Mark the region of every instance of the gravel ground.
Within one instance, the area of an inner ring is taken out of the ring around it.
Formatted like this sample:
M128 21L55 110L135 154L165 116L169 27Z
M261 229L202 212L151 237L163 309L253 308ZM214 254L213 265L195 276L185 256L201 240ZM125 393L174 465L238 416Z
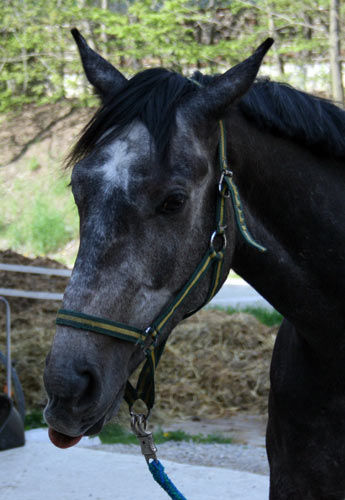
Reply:
M232 438L235 442L231 444L198 444L191 442L178 442L172 441L157 445L159 459L165 459L180 463L188 463L196 465L213 466L265 475L269 475L269 470L265 447L265 437L267 418L266 416L243 414L238 413L230 418L213 420L202 419L198 421L190 420L181 420L165 425L165 431L182 430L189 434L200 434L205 435L214 434ZM140 445L125 445L121 444L111 445L102 444L98 441L93 444L91 448L111 452L140 455ZM88 440L81 441L81 446L88 446Z
M170 442L158 445L158 458L163 460L168 459L174 462L208 466L214 466L255 473L265 475L269 474L268 465L265 448L245 445L231 444L200 444L184 442L174 442ZM116 444L114 445L102 445L92 446L93 449L98 449L103 451L130 454L140 454L140 450L139 445L128 445Z

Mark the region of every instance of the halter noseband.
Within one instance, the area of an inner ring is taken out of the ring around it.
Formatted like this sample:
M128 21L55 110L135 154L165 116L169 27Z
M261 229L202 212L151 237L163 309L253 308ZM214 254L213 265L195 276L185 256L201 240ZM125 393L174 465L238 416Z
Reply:
M222 272L224 253L227 244L225 232L225 199L231 198L235 214L236 223L239 230L246 242L262 252L267 251L264 247L258 244L251 236L246 225L239 194L227 164L226 153L225 127L224 121L219 121L220 131L219 160L221 173L218 188L216 214L216 227L210 238L209 248L192 275L181 290L153 321L148 328L142 330L128 325L82 313L68 310L60 309L57 314L56 324L99 333L140 345L146 354L146 361L139 376L136 388L127 380L124 398L131 409L137 399L143 400L150 412L154 404L155 395L154 380L155 371L164 349L166 340L156 344L166 324L193 289L205 275L209 268L213 266L212 280L206 300L199 308L189 313L185 317L190 316L209 302L218 291ZM215 250L215 239L220 239L220 248Z

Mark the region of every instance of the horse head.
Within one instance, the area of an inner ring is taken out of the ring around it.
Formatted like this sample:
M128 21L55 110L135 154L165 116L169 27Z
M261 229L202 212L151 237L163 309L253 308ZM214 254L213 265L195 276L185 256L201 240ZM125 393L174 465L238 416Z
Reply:
M252 85L262 60L272 41L266 41L248 59L211 81L195 74L195 81L163 69L146 70L129 80L88 46L77 30L73 30L87 78L101 96L102 106L88 125L71 156L72 167L71 186L80 217L80 246L71 278L64 294L63 309L112 320L141 330L145 329L182 288L191 276L209 247L214 227L220 172L217 158L219 143L219 121L229 113L232 106ZM78 436L96 434L119 408L128 378L146 356L139 345L83 329L58 324L45 369L44 380L49 399L45 412L45 419L54 432L53 439L58 445L63 436L67 443L73 444ZM167 322L157 342L164 342L173 328L184 316L200 307L207 300L211 278L210 269ZM237 238L233 209L230 205L225 208L227 244L219 285L225 280L231 265Z

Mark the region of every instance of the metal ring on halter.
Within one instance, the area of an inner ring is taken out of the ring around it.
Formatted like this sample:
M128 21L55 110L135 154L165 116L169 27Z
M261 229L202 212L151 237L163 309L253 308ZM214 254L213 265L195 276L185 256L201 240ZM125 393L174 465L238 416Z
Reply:
M226 227L227 226L223 226L218 230L214 231L211 236L210 243L210 249L215 252L218 253L222 251L226 248L227 244L227 242L226 235L224 231ZM217 236L221 237L222 239L222 246L217 250L215 250L214 245L214 241Z
M137 414L131 411L130 410L131 420L131 425L133 432L137 435L142 435L146 432L147 422L147 417L143 414Z
M144 425L144 429L146 429L146 425L149 417L150 415L151 409L148 408L147 411L146 415L143 413L136 413L133 411L133 407L135 404L135 400L134 403L130 406L129 411L131 418L131 426L133 423L133 425L137 423L138 422L141 424L139 425Z

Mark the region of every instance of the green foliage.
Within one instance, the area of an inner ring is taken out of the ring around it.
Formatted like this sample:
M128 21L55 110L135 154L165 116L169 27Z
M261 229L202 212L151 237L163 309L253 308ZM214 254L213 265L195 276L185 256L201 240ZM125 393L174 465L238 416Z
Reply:
M13 242L13 248L18 249L25 244L30 245L35 254L39 254L43 255L56 250L61 247L71 238L71 234L65 226L63 214L51 206L48 199L43 199L39 194L34 201L31 209L24 213L18 224L12 226L8 233L12 236Z
M254 316L262 323L268 326L273 326L280 325L282 321L283 317L278 311L274 310L269 310L261 307L257 307L249 306L242 308L238 308L228 307L224 308L219 306L214 309L222 310L231 315L240 312L244 312L250 314Z
M206 435L198 434L189 434L184 431L180 430L165 432L161 430L154 434L154 438L156 443L158 444L170 441L175 441L179 442L184 441L200 444L214 443L221 444L231 444L233 440L229 437L225 437L219 434L210 434Z
M210 434L206 436L201 434L191 435L181 430L164 432L161 428L153 433L154 440L156 444L161 444L170 441L180 442L183 441L192 442L202 444L208 443L231 444L233 439L217 434ZM109 423L102 430L99 435L102 444L139 444L137 437L132 433L119 424ZM34 410L27 414L25 418L25 430L47 427L42 414L41 410Z
M1 36L0 45L0 112L29 102L42 103L76 95L86 105L92 99L84 78L76 49L69 31L75 25L96 48L129 75L148 66L159 65L188 73L197 68L213 73L240 61L264 38L271 34L276 42L265 61L278 69L281 79L289 79L285 72L288 62L300 67L311 62L328 63L329 29L329 0L264 0L259 2L252 0L195 0L135 0L121 1L109 0L107 9L100 8L100 2L95 0L3 0L0 21ZM345 4L341 4L340 19L344 28Z
M116 444L120 443L125 444L137 444L138 442L136 436L125 429L121 425L112 423L106 425L99 434L99 438L103 444Z
M217 434L212 434L205 436L200 434L194 435L189 434L181 430L164 432L161 428L159 430L153 433L153 437L156 444L161 444L170 441L184 441L202 444L209 443L215 443L230 444L233 440ZM100 439L103 444L138 444L138 440L135 435L122 427L122 425L110 423L103 428L99 435Z
M47 425L44 420L42 412L39 410L32 410L31 412L26 414L25 418L25 422L24 424L25 430L35 429L38 428L47 427Z
M11 248L24 254L39 255L50 254L60 249L70 240L77 237L78 231L78 218L76 208L70 191L67 187L68 180L53 171L41 172L38 160L32 158L27 164L20 177L7 189L6 196L0 196L0 211L2 215L2 222L0 226L0 239L4 248ZM0 183L7 181L5 172L0 172Z
M35 158L31 158L29 161L28 166L29 170L32 171L32 172L40 169L40 165L39 161Z

